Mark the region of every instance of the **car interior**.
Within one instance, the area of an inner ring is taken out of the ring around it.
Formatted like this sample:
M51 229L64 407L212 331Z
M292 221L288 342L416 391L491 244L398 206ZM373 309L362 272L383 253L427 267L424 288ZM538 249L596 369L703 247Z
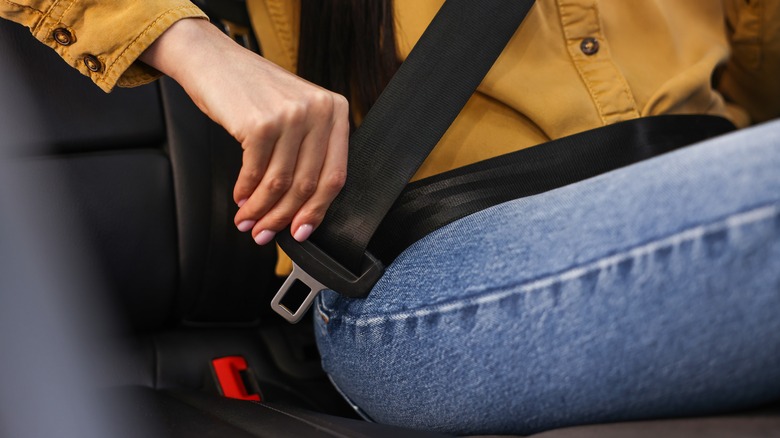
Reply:
M276 249L272 246L260 247L233 226L232 188L241 163L241 147L225 131L202 114L175 81L165 78L149 85L104 93L68 66L55 53L31 37L28 28L0 20L0 154L19 179L36 181L35 191L47 200L32 223L56 222L60 230L73 230L74 246L50 250L48 264L70 266L77 254L88 254L87 265L97 295L73 296L73 303L85 298L108 302L93 306L107 317L90 322L93 331L110 330L113 347L100 360L109 378L88 383L109 403L123 402L111 414L114 428L129 436L216 437L353 436L442 436L434 432L412 430L363 421L331 385L321 367L309 319L293 326L271 311L269 303L283 280L275 276ZM538 433L538 437L707 436L780 436L780 404L744 412L728 412L709 417L665 419L574 427ZM63 420L54 407L31 413L0 396L0 435L10 416L54 424ZM18 332L13 339L40 353L41 360L57 361L62 348L33 343L33 336ZM25 296L25 282L12 287L0 282L3 306L14 306L16 297ZM0 261L14 259L26 244L24 236L0 246ZM52 292L67 300L72 288L56 283ZM26 322L44 327L43 315L29 314ZM44 381L56 385L59 378L49 375ZM83 318L82 312L64 315L74 319ZM70 379L63 368L61 381Z

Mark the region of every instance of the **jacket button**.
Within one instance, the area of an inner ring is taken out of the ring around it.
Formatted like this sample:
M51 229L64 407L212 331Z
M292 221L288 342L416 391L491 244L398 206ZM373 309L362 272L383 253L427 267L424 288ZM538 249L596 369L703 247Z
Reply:
M98 58L93 55L86 55L84 58L84 63L89 70L93 72L98 72L101 70L102 66L101 62L98 59Z
M590 37L582 40L580 47L581 51L586 55L590 56L596 54L599 50L600 46L598 40L595 38Z
M73 43L73 38L71 33L66 29L62 28L58 28L53 31L53 37L56 42L61 45L67 46Z

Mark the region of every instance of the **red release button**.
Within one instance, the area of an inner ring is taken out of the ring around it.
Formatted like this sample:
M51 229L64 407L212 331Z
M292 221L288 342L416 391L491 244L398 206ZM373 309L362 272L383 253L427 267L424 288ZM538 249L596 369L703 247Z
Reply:
M212 367L223 397L245 400L261 401L260 394L249 394L240 373L249 369L246 361L242 356L230 356L212 360Z

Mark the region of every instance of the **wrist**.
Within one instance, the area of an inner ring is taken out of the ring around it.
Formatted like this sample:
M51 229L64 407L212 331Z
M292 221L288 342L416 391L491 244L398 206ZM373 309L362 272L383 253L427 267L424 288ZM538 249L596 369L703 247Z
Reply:
M208 21L200 18L186 18L178 21L172 25L153 43L140 55L139 60L181 83L182 76L193 69L200 58L210 57L214 50L220 51L228 48L234 43ZM223 46L221 49L216 46Z

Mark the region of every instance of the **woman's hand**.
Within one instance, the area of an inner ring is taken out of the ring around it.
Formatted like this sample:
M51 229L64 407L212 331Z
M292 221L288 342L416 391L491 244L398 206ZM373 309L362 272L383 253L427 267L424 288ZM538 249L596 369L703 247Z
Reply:
M345 183L349 129L348 105L345 98L301 79L238 45L205 20L185 19L176 23L142 54L140 59L176 80L204 113L221 125L242 144L243 164L232 195L239 208L234 220L240 231L251 231L255 241L262 245L271 242L276 233L289 225L297 241L306 240L322 220L327 209Z

